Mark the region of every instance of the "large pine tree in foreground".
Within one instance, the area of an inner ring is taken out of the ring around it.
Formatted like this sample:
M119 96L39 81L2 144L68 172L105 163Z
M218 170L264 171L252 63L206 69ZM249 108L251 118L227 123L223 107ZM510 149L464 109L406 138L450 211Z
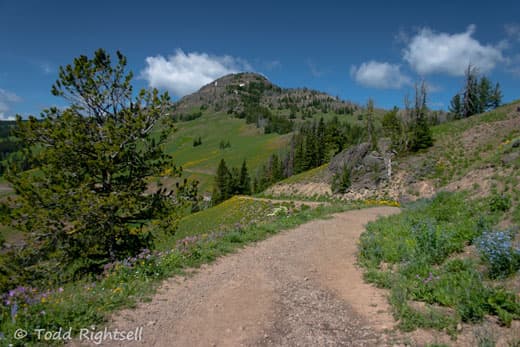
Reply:
M41 120L31 116L27 122L18 117L15 134L25 146L27 158L37 164L31 171L21 171L12 164L5 175L18 194L11 203L14 208L11 216L12 226L26 233L28 262L50 271L65 271L64 264L73 274L95 271L104 263L135 254L152 243L148 227L151 219L163 220L165 226L175 225L170 218L174 200L163 190L150 193L148 189L148 177L159 175L166 170L173 174L177 171L171 167L170 157L164 154L162 146L171 129L167 124L161 124L161 132L152 133L169 106L168 94L159 95L157 90L142 90L134 97L131 83L132 73L126 72L126 58L118 51L115 65L104 50L99 49L92 57L80 56L70 65L60 68L58 79L52 88L52 94L68 101L68 107L63 109L53 108L43 111Z

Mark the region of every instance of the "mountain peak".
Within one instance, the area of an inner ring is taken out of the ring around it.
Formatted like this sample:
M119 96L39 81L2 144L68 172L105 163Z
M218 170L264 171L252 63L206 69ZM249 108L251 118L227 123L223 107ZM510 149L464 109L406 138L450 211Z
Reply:
M195 93L185 96L176 103L174 113L178 115L187 114L196 110L209 109L216 112L224 111L230 114L238 114L244 111L247 105L256 105L272 109L290 109L296 112L306 112L310 113L320 111L325 113L331 110L337 113L351 113L359 107L351 102L341 100L326 93L304 88L282 88L274 84L261 74L253 72L242 72L225 75L203 86Z

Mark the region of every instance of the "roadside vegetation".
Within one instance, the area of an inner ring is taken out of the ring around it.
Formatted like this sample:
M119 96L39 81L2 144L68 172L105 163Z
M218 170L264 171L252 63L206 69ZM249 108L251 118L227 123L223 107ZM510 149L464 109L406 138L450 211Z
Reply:
M516 237L519 228L499 229L496 225L509 207L494 197L471 200L466 193L440 193L432 200L421 200L407 207L401 214L380 219L367 225L367 230L361 237L359 249L359 262L364 267L366 280L390 291L390 299L395 319L399 321L399 327L406 331L422 328L444 329L455 337L458 323L477 323L482 321L486 315L496 315L502 325L509 326L513 319L520 319L520 300L516 294L517 288L506 289L503 281L520 271L520 246Z

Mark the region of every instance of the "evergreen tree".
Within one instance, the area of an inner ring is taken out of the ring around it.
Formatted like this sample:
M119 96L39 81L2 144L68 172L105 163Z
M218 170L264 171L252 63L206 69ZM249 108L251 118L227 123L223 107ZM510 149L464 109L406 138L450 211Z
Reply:
M240 194L249 195L251 194L251 180L248 172L246 160L244 160L240 171L240 178L239 182L240 186Z
M490 103L491 98L492 94L492 89L490 80L485 76L480 79L478 83L478 107L475 108L476 113L481 113L485 112L490 109L492 105Z
M240 177L240 171L238 168L234 167L230 169L230 182L229 184L230 188L230 192L229 197L233 197L232 196L241 194Z
M215 182L213 194L213 200L215 204L217 204L228 199L230 197L232 188L231 185L231 174L226 164L224 159L221 160L217 169L217 173L215 178Z
M480 101L479 99L478 84L478 77L476 68L470 64L467 69L465 74L466 80L463 95L463 109L462 113L464 118L466 118L478 112L479 105Z
M398 115L399 108L394 107L392 111L387 112L384 116L382 121L383 131L385 135L390 138L391 142L392 149L399 151L403 150L403 125Z
M473 65L469 65L465 73L465 85L462 93L462 97L458 94L453 97L450 106L450 111L456 119L469 117L475 114L486 112L499 106L501 102L502 96L498 82L493 89L490 80L484 76L479 78L477 69Z
M317 132L317 166L319 166L325 163L326 157L327 144L326 143L326 130L325 123L323 117L321 117L318 125Z
M496 83L495 87L492 92L490 98L489 102L489 106L494 109L500 106L502 102L502 94L499 83Z
M26 154L37 170L23 171L16 165L9 165L5 177L17 192L12 218L17 230L25 232L27 245L20 254L26 251L25 265L27 270L42 265L45 271L64 271L68 269L75 275L100 270L104 263L136 254L151 244L152 236L148 228L151 219L164 221L164 227L176 224L171 209L174 204L165 189L146 195L149 177L158 176L167 169L174 176L179 171L172 167L171 157L165 154L162 147L172 128L168 123L161 124L159 136L152 136L152 130L171 106L167 94L160 95L157 90L143 90L134 94L131 83L132 73L126 71L127 58L117 51L117 63L113 65L111 56L100 48L92 57L80 56L71 64L59 69L59 78L52 87L52 94L65 99L71 104L65 109L51 108L43 111L41 120L31 117L25 122L19 116L14 134L26 148Z
M450 103L450 108L449 110L453 116L454 119L461 119L463 116L463 111L460 94L455 94Z
M346 164L342 169L341 172L334 175L331 187L334 194L339 193L343 194L347 192L351 185L351 171Z
M314 122L312 126L308 126L305 135L304 159L304 162L302 166L304 171L312 168L316 166L317 158L317 148L316 129L316 125Z
M295 145L294 167L294 173L297 174L304 171L305 170L304 155L304 150L303 135L299 134L300 135L295 135L293 138Z
M427 148L433 145L433 139L428 122L427 115L428 110L426 104L426 85L424 80L419 88L416 84L415 91L416 89L415 98L415 106L413 110L413 118L412 133L411 150L416 151Z
M329 149L333 151L334 155L340 153L344 148L345 142L344 134L341 130L341 125L337 116L335 116L331 121L327 123L326 128L326 142L328 145Z
M259 172L258 189L258 191L262 191L266 189L271 183L271 171L269 167L270 166L263 165Z

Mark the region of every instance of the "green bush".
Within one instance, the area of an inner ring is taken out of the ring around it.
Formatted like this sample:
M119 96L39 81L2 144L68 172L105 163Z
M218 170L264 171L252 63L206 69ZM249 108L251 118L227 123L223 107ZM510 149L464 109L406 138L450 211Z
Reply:
M491 211L488 200L472 201L467 199L465 194L442 193L430 200L419 201L410 206L401 214L382 218L368 224L366 232L361 235L358 258L361 264L366 268L365 280L384 288L389 288L391 292L390 299L396 318L403 330L412 330L418 327L428 328L445 329L454 334L457 322L480 322L486 314L497 315L503 324L509 325L512 319L520 318L520 300L513 294L486 284L476 262L468 260L450 259L450 256L463 250L465 246L474 242L478 246L489 228L498 221L498 211ZM409 301L421 301L426 303L425 311L415 310L409 305ZM452 309L451 313L436 309L435 306L448 307ZM387 264L383 270L382 263Z
M511 207L511 201L510 197L506 194L494 194L491 198L489 204L491 212L492 211L499 211L503 212L508 211Z
M346 165L342 168L341 172L334 175L331 188L332 188L333 193L339 193L343 194L347 192L351 185L351 171Z

